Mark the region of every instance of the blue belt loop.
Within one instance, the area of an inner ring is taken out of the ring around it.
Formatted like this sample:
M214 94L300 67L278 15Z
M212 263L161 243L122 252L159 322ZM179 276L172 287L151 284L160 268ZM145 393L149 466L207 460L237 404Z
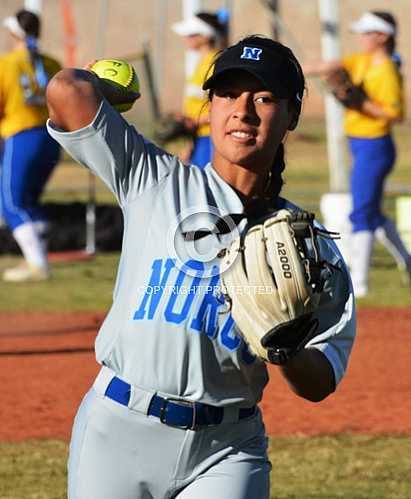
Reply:
M131 391L131 385L117 377L113 377L110 382L104 394L113 400L127 407L130 399Z
M224 418L224 408L200 403L173 398L165 398L155 394L152 398L148 411L148 415L158 417L162 423L178 428L195 430L203 427L221 424ZM105 396L127 407L130 399L131 389L131 385L117 377L113 377L109 383L105 391ZM238 409L238 420L244 419L255 415L257 407L253 406L254 407Z

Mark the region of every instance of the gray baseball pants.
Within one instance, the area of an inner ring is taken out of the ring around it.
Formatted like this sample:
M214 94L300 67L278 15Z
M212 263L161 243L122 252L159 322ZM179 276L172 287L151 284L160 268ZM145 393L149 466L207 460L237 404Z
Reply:
M141 411L141 403L130 403L128 408L103 395L108 380L99 378L82 401L75 419L70 447L68 485L68 499L75 499L250 499L269 499L269 477L271 466L267 456L267 440L260 412L249 418L234 422L223 422L218 425L195 430L186 430L163 424L158 417L150 416Z

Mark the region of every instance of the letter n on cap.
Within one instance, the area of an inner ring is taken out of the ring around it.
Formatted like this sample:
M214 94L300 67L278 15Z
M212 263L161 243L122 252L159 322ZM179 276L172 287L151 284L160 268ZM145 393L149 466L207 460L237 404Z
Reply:
M262 49L260 48L244 46L243 48L243 52L240 58L244 59L259 60L260 60L260 56L262 52Z

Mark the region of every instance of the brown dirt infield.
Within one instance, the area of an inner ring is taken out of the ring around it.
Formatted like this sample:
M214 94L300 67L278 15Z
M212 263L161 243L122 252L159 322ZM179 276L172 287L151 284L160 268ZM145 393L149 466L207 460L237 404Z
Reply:
M268 433L272 435L288 435L293 434L310 435L341 432L362 433L396 433L411 434L411 380L410 371L411 355L409 345L411 330L411 309L370 309L360 309L358 316L358 333L347 374L336 393L319 404L308 403L292 394L274 367L270 368L271 379L261 405ZM95 334L105 314L4 314L0 315L0 383L1 389L0 424L0 441L19 441L29 438L62 438L68 441L74 415L82 396L86 392L98 370L92 350Z

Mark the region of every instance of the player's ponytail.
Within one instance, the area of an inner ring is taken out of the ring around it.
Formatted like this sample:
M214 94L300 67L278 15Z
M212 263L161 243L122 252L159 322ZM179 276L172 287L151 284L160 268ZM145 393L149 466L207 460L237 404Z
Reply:
M269 188L270 194L273 198L278 197L280 193L284 183L282 176L283 171L284 171L286 166L285 161L285 155L284 144L281 142L277 149L270 174L268 190Z
M38 44L38 40L41 30L41 24L39 16L32 12L24 9L21 9L15 16L20 27L24 31L25 35L24 39L26 44L27 49L34 72L36 83L41 93L32 93L30 84L27 76L22 74L22 85L25 92L26 100L30 105L44 105L45 101L44 96L44 92L49 80L49 77L45 69L43 58L39 51Z
M396 42L397 24L395 17L390 13L386 11L372 11L371 13L375 16L381 19L392 26L394 29L394 34L389 36L385 45L386 49L391 56L395 53L396 46Z
M296 72L297 77L288 98L289 109L295 113L298 121L302 108L303 98L305 90L305 79L303 71L299 62L292 51L286 47L282 47L285 51L287 59L292 64L288 66L288 70L292 74ZM285 158L285 151L284 144L281 142L278 147L276 152L271 170L267 189L274 198L278 197L282 189L284 182L282 175L286 167Z
M212 46L217 47L221 49L226 47L228 45L229 27L229 16L228 12L224 9L219 9L216 13L208 12L203 11L196 14L196 17L211 27L215 34L215 36L210 38L211 44Z
M26 46L28 51L30 55L31 62L34 70L36 82L38 86L41 90L45 90L49 80L49 77L45 69L43 59L39 52L38 47L37 38L30 36L26 36Z
M401 70L402 62L400 54L396 50L397 23L395 17L391 13L384 11L372 11L372 14L378 17L388 23L391 24L394 29L394 34L390 35L385 43L385 47L388 53L400 72Z

